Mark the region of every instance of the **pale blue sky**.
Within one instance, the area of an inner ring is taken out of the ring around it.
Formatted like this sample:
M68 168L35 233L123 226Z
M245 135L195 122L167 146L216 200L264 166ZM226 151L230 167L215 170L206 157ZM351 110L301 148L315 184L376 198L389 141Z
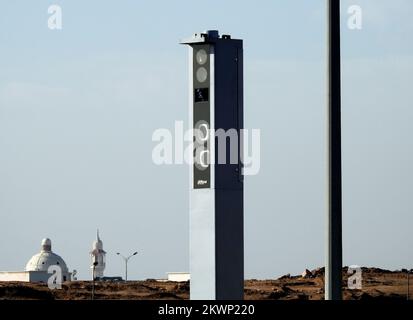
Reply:
M123 275L123 264L115 252L141 252L130 263L130 279L164 277L166 271L188 271L188 168L184 165L158 167L152 164L152 132L158 128L173 128L175 119L187 121L187 48L178 44L180 39L198 31L213 29L244 39L245 61L245 126L261 129L261 170L259 175L245 178L245 269L247 278L269 278L320 266L324 264L325 170L325 0L229 1L28 1L0 2L0 270L22 270L30 256L38 251L42 237L51 237L55 251L65 259L70 269L78 269L80 278L89 278L89 252L98 226L107 252L107 275ZM411 243L413 174L413 118L411 78L413 74L413 3L409 0L342 0L343 106L343 177L344 263L389 268L413 267ZM363 30L351 31L346 28L347 8L354 3L363 8ZM47 28L47 7L57 3L63 8L63 31L52 31Z

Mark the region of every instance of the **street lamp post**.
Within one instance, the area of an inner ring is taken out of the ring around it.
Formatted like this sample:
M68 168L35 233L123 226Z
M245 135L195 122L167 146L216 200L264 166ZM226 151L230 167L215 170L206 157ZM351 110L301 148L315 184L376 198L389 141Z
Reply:
M92 272L92 300L94 300L95 292L95 269L98 263L96 260L94 263L93 261Z
M326 238L327 242L326 251L325 284L325 300L342 300L342 192L341 142L341 65L340 42L340 0L327 0L327 77L328 81L327 86L327 213Z
M128 262L130 258L138 254L138 252L134 252L134 253L126 257L120 253L118 252L117 251L117 255L121 256L124 260L125 262L125 282L127 281L128 267Z
M410 300L410 273L413 272L413 269L407 269L407 300Z

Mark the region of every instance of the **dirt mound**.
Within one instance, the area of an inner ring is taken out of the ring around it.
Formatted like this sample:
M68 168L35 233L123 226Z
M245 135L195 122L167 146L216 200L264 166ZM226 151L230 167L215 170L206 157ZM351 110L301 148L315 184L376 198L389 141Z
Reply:
M287 275L278 279L258 280L245 280L244 299L251 300L319 300L324 299L324 268L319 268L311 271L311 277L304 278L300 275L296 276ZM95 299L110 300L132 300L155 299L172 300L189 299L189 293L190 287L189 282L181 282L157 281L152 279L143 281L113 282L95 282ZM362 268L362 290L352 290L348 289L347 281L348 277L347 268L343 268L343 299L348 300L369 300L373 299L390 300L406 300L407 286L407 277L405 272L399 271L390 271L377 268ZM91 300L92 285L90 281L65 282L60 290L49 290L47 285L38 283L22 283L18 282L12 283L0 282L0 299L33 299L50 300L54 299L61 300ZM413 291L413 284L410 291Z
M16 283L6 284L2 283L0 286L0 299L5 299L9 300L13 299L38 300L53 300L54 296L52 292L47 288L42 288L40 287L27 285L23 283Z

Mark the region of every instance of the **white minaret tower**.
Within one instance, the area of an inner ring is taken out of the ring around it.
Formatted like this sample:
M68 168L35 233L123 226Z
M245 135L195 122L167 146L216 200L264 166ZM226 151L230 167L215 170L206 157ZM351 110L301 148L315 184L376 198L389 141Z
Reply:
M99 237L99 230L97 230L97 237L95 241L93 242L92 246L92 250L90 253L92 261L91 269L93 270L94 268L94 278L101 278L104 276L105 262L105 257L106 253L103 249L103 243Z

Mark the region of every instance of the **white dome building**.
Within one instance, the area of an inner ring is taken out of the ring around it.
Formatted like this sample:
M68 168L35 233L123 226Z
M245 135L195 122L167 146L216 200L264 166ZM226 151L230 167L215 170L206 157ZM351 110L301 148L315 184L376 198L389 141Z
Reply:
M24 272L0 272L0 281L14 281L37 282L42 282L47 283L48 279L52 276L53 271L49 272L49 267L54 266L60 267L62 279L63 282L71 280L71 275L65 262L60 256L52 252L52 246L50 238L44 238L41 243L41 251L30 258L26 265Z
M67 275L69 271L65 262L60 256L52 252L51 240L48 237L42 240L40 253L35 255L27 262L26 266L25 271L43 271L47 272L49 267L53 265L56 265L60 267L62 271L63 281L67 281Z

